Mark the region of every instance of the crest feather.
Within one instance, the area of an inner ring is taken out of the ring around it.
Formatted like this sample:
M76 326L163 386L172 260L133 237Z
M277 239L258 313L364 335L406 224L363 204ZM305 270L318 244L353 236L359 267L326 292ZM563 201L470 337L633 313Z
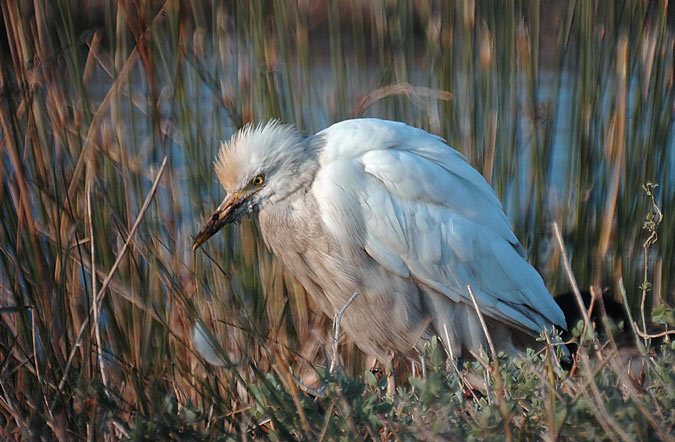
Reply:
M294 126L283 124L278 120L271 120L267 122L249 123L233 135L229 141L221 143L221 148L214 163L215 171L219 180L226 191L230 192L237 189L249 179L271 163L281 160L286 157L294 145L300 144L301 136Z

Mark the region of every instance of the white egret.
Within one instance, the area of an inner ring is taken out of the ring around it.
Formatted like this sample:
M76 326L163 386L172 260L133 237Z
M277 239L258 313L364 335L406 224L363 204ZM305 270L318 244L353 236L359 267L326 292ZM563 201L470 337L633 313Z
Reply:
M542 330L553 325L566 328L565 319L536 270L526 261L526 253L512 230L496 194L482 176L440 138L402 123L375 119L357 119L340 122L312 136L304 136L295 128L275 121L246 126L223 145L215 162L216 173L227 195L195 240L195 249L225 225L240 220L246 213L255 213L266 246L302 284L323 312L332 318L356 291L360 294L342 317L341 327L360 349L388 365L394 354L407 354L414 349L421 350L424 340L437 335L448 352L456 358L486 347L486 338L467 288L471 287L497 351L513 354L533 342Z

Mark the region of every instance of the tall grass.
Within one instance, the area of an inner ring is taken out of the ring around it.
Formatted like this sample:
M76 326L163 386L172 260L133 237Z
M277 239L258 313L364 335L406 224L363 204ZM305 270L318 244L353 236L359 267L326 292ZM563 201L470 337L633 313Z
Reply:
M252 222L227 229L196 255L191 254L192 235L223 196L211 165L220 143L246 122L279 118L311 134L345 117L368 116L401 120L443 136L489 179L503 201L518 235L553 293L568 290L550 225L560 223L575 276L581 286L624 291L635 313L675 299L674 137L673 54L674 38L665 0L612 2L570 1L367 2L362 0L217 2L141 1L120 2L8 1L1 3L3 30L0 57L0 323L0 424L7 438L203 437L210 435L273 429L279 437L294 436L294 424L309 437L363 429L358 416L330 422L334 409L348 417L355 397L379 401L349 377L318 406L303 395L301 403L279 368L289 364L307 380L313 375L312 364L324 363L326 323L300 285L285 274L266 251ZM205 366L191 344L192 326L201 320L214 334L224 369ZM652 232L642 230L645 215L656 212L642 185L656 182L655 201L665 216L652 226L659 239L645 251L642 246ZM364 357L348 342L342 352L348 373L361 376ZM379 403L374 415L390 416L392 404ZM293 413L306 408L309 421L296 421ZM377 425L371 420L368 434L375 439ZM409 404L402 395L394 406ZM349 387L351 406L343 403Z

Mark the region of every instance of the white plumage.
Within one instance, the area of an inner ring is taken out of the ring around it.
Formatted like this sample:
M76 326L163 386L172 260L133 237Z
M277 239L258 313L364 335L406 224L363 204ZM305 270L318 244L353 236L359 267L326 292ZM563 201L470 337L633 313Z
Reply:
M548 292L539 274L527 263L525 253L514 233L497 197L482 176L440 138L401 123L374 119L357 119L340 122L311 137L303 137L294 128L274 122L245 128L221 149L216 170L228 196L196 239L196 248L226 223L238 220L249 209L257 212L261 232L270 249L302 284L324 312L332 317L356 290L362 294L344 314L342 326L361 349L386 363L395 352L406 353L434 334L457 356L485 345L485 339L466 286L471 286L498 349L513 353L550 325L566 327L564 316ZM256 176L265 182L254 186Z

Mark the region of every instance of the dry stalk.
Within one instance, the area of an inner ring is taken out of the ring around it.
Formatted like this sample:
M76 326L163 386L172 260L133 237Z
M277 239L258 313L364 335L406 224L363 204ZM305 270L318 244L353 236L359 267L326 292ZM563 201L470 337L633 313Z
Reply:
M553 369L553 361L555 357L555 351L552 346L550 338L547 329L544 329L544 334L546 342L545 353L546 351L546 367L548 378L547 380L542 380L544 384L548 384L555 385L555 377ZM549 400L545 402L545 408L548 425L548 431L547 435L558 434L561 429L556 429L554 415L556 395L552 392L556 390L553 387L549 392ZM558 437L549 436L549 440L554 440ZM537 377L540 373L536 373Z
M487 340L493 361L492 370L494 378L497 404L504 420L504 427L505 437L508 442L512 440L511 430L509 424L512 417L504 400L505 391L503 382L499 368L498 356L495 350L492 339L489 333L483 316L480 310L473 292L470 285L466 285L468 290Z
M95 298L101 304L107 289L122 259L134 236L136 231L146 212L156 192L160 180L166 167L167 161L167 157L165 156L151 188L129 233L126 240L115 261L102 284L101 288ZM72 349L67 360L63 376L58 386L58 390L61 391L65 383L71 365L76 352L81 343L84 331L89 322L88 316L83 322L79 330ZM53 408L56 402L54 402L51 408ZM93 311L95 306L91 306Z
M124 64L120 70L117 77L104 97L98 107L89 126L82 149L74 170L72 176L65 198L72 198L90 149L95 145L94 140L96 137L96 133L113 97L115 97L122 86L128 78L139 56L139 52L138 47L134 47ZM166 1L159 10L155 16L151 24L145 32L143 38L147 38L147 34L151 33L154 26L159 20L163 19L167 16L166 10L169 5L170 1ZM64 206L67 206L67 201L64 201Z
M3 381L3 377L0 377L0 387L5 395L0 396L0 403L9 413L15 421L17 427L29 434L29 429L28 424L22 417L17 407L9 395L6 387Z
M31 314L31 330L33 350L33 358L35 369L35 374L38 381L41 386L43 385L43 379L40 374L38 358L39 353L37 351L37 344L36 340L37 330L35 322L35 310L31 308L30 310ZM47 397L43 388L41 388L42 394L42 398L45 408L47 411L47 423L50 427L54 428L54 419L53 410L49 406L48 402Z
M622 173L624 168L625 148L625 130L627 91L627 68L628 40L626 35L621 35L617 42L616 68L617 90L616 96L615 109L611 125L614 131L607 139L612 141L609 147L609 153L611 164L611 173L603 215L603 219L597 251L594 284L599 286L602 269L602 263L606 257L615 223L614 221Z
M675 330L667 330L663 332L654 334L648 334L641 331L639 329L636 324L632 324L636 327L636 331L639 336L644 339L650 339L659 338L671 335L675 335Z
M571 377L568 377L564 382L567 387L575 394L571 401L573 402L577 401L580 397L584 395L592 382L592 378L588 379L584 382L579 384L576 384L571 381ZM607 365L609 365L609 361L604 358L595 370L592 377L594 377L604 370Z
M644 347L642 342L639 338L639 329L633 318L628 302L626 293L622 278L619 278L617 281L619 292L622 298L622 304L629 320L630 325L634 334L636 344L639 350L644 353Z
M290 391L295 406L299 416L304 431L306 436L311 438L311 434L309 424L300 399L296 385L295 378L290 372L287 367L288 362L285 359L277 350L274 353L276 363L272 368L278 373L279 377L286 385L286 389Z
M410 85L409 83L400 82L384 86L376 90L361 98L355 107L352 113L352 117L356 118L360 116L371 106L375 103L389 96L404 95L417 102L422 102L421 98L430 98L438 100L447 101L452 98L452 94L443 90L437 90L424 87L418 87Z
M576 302L584 320L584 329L581 337L582 341L589 329L592 333L594 346L597 346L597 338L592 327L589 315L582 298L568 259L558 222L553 222L554 233L557 241L560 248L560 252L563 258L563 262L567 276L572 287Z
M644 405L639 397L637 392L633 384L620 365L620 359L617 346L607 319L607 315L605 310L604 303L600 299L600 307L602 311L602 318L603 324L608 335L611 353L608 359L611 366L617 374L636 407L656 432L661 440L672 442L675 438L669 435L667 431L660 427L655 417ZM654 400L654 404L658 407L658 401Z
M473 292L470 285L466 285L471 298L482 328L484 332L493 360L497 360L497 354L494 347L493 342L489 333L483 316L480 310Z
M632 438L623 429L620 425L615 422L609 414L604 404L605 400L602 396L594 380L594 376L590 369L590 362L585 352L581 351L579 353L581 361L581 366L589 382L591 396L584 388L581 392L585 396L593 403L595 403L595 407L590 407L595 415L599 423L603 428L610 439L617 440L614 433L622 440L626 442L632 441Z
M488 114L487 127L488 136L486 142L487 143L486 150L486 154L483 163L483 173L482 173L488 184L492 185L492 179L494 167L496 146L496 142L498 119L498 111L494 110Z
M87 218L89 226L90 265L91 285L93 316L95 335L97 346L97 355L102 383L104 387L105 394L108 395L108 382L102 351L103 347L101 338L100 327L100 307L98 303L96 286L97 282L95 255L94 229L92 219L91 195L91 191L94 169L90 158L87 165L86 195L87 207Z
M337 399L333 399L330 404L327 410L326 410L324 423L320 434L318 440L318 442L322 442L326 437L329 426L329 423L332 416L333 410Z
M447 324L444 323L443 327L446 339L448 353L450 357L451 363L460 381L468 390L472 396L474 400L478 403L478 398L474 392L474 387L468 380L460 370L455 361L456 361L453 352L451 344L450 346L449 332L448 334Z

